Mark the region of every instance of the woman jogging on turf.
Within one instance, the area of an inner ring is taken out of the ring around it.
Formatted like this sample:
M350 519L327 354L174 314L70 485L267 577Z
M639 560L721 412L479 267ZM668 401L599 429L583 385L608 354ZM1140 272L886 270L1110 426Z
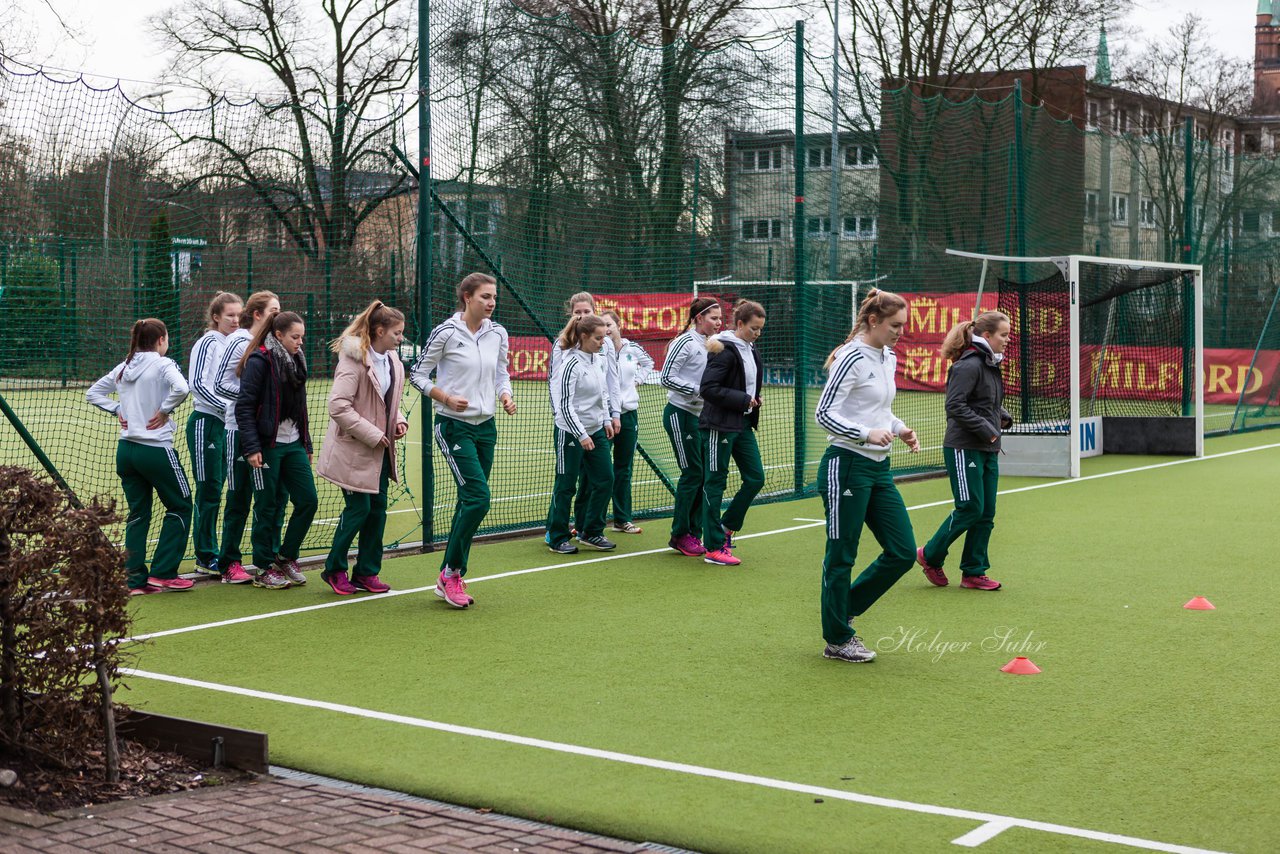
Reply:
M1011 415L1002 407L1004 389L1000 365L1010 337L1011 326L1008 316L998 311L981 312L976 319L955 325L942 344L941 355L952 362L946 385L947 427L943 444L945 461L956 507L927 543L917 550L917 560L929 582L939 587L949 584L943 569L950 545L963 535L964 542L960 566L962 588L992 591L1000 589L1001 584L985 574L990 567L988 547L994 525L999 473L998 460L1002 430L1012 425Z
M227 401L216 393L215 384L218 362L227 337L237 330L243 305L239 296L221 291L212 300L207 311L208 329L191 348L187 377L193 398L193 409L186 424L186 441L195 476L196 486L192 525L196 571L208 575L219 576L217 526L223 484L226 476L224 419Z
M694 300L690 306L686 330L669 343L660 377L662 386L668 390L668 402L663 413L663 425L672 444L676 462L681 472L677 486L669 546L687 556L703 556L707 551L701 543L704 469L702 438L697 424L704 404L699 390L707 362L706 340L721 328L721 307L717 299L703 297Z
M411 383L434 402L435 417L434 438L458 486L455 508L435 594L454 608L466 608L475 601L467 592L465 581L472 541L490 507L491 494L488 482L494 459L497 435L495 416L499 403L508 416L517 412L509 376L509 339L506 329L492 320L497 298L496 279L483 273L470 273L456 287L460 310L432 331L411 373Z
M273 590L307 583L297 561L302 543L319 505L311 465L312 448L306 397L307 364L301 349L305 328L300 316L292 312L281 312L255 333L239 363L240 391L235 407L242 452L249 467L255 505L251 533L254 564L263 570L253 581L254 585ZM285 494L294 507L286 531L279 531Z
M642 346L622 336L620 315L612 309L601 314L606 323L606 353L611 350L617 361L620 420L613 441L614 483L612 499L612 530L619 533L640 534L643 530L633 522L631 485L634 457L638 441L639 388L651 374L654 367L654 360Z
M602 350L606 345L605 321L597 316L582 316L570 321L559 341L565 352L552 389L556 434L556 474L547 526L551 552L571 555L579 550L570 540L569 506L577 489L580 470L584 472L585 495L578 501L585 527L578 530L578 543L600 550L612 550L617 546L603 535L605 512L613 487L613 466L610 457L610 440L614 435L604 374L598 363L606 357Z
M733 330L720 333L707 341L707 366L699 384L704 404L698 422L704 438L704 461L703 544L706 549L704 562L729 566L742 563L732 552L732 535L743 526L747 510L764 484L764 471L755 434L758 425L763 371L761 359L754 345L762 333L766 321L765 309L758 303L741 299L732 311ZM722 518L721 510L731 459L741 473L741 484Z
M86 401L117 417L121 428L116 454L116 470L122 484L129 510L125 530L126 565L130 595L191 589L193 582L178 577L178 569L185 551L192 508L190 487L173 447L174 426L171 414L189 393L188 385L176 363L166 357L169 341L166 325L156 318L139 319L132 327L128 357L87 389ZM146 556L154 493L161 499L166 511L149 571ZM114 392L119 400L108 397Z
M258 331L269 324L280 309L279 299L271 291L259 291L249 296L240 315L240 328L229 335L222 349L215 375L214 392L227 402L224 416L225 428L225 461L226 491L220 552L218 561L223 583L240 584L254 580L242 564L242 542L253 496L248 465L241 449L235 407L241 384L238 368L248 345ZM261 571L268 567L256 567Z
M894 415L896 358L891 348L900 337L907 321L907 304L899 295L872 289L861 305L853 333L826 361L829 374L816 411L816 422L828 432L829 447L820 461L818 484L826 513L827 540L823 564L821 619L825 657L853 663L869 662L876 657L854 632L853 620L869 609L914 563L916 548L910 518L890 472L889 449L896 435L915 453L921 448L915 432ZM883 552L850 584L850 579L864 522L874 535Z
M403 313L376 300L354 319L330 346L339 357L328 402L330 421L315 471L343 490L345 504L321 578L339 595L349 595L362 590L375 594L391 590L380 578L389 480L398 480L396 465L396 442L407 433L408 423L400 408L406 374L398 356L405 323ZM354 571L348 576L348 551L358 535L360 541Z

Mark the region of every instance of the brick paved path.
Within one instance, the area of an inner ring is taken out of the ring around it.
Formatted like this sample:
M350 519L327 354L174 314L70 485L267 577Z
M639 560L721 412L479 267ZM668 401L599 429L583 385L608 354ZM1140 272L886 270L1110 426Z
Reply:
M28 816L16 821L13 813L0 813L0 852L100 852L106 854L133 852L246 852L268 854L283 852L350 852L354 854L420 851L493 854L517 851L537 854L666 851L672 850L606 838L522 820L413 799L406 801L364 791L350 791L304 780L265 777L259 780L77 810L65 816Z

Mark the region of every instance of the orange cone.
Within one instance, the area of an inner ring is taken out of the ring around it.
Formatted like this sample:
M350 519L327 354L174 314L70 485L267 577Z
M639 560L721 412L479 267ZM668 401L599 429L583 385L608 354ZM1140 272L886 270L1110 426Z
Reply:
M1187 602L1183 607L1190 610L1214 610L1217 608L1203 596L1196 596Z
M1018 656L1001 668L1002 672L1018 675L1033 675L1041 673L1041 669L1026 657L1022 656Z

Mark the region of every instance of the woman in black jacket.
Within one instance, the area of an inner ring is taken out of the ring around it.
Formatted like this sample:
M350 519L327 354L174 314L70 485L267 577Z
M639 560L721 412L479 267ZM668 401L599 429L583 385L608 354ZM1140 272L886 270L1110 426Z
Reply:
M699 427L705 442L704 471L703 544L707 551L703 560L713 564L731 566L742 563L732 552L732 535L741 529L748 507L764 485L764 472L755 432L758 424L763 371L761 359L754 345L762 333L766 320L765 309L758 303L741 299L733 310L733 330L723 332L707 341L708 361L699 387L704 404L699 420ZM736 464L741 475L741 486L722 517L721 512L730 459Z
M1002 404L1004 393L1000 364L1009 341L1011 326L1008 316L995 310L954 326L942 344L942 356L952 361L946 388L947 427L943 447L955 508L926 545L917 549L917 559L930 583L940 587L949 584L943 568L950 545L961 536L965 537L960 567L963 576L959 586L970 589L994 591L1002 586L985 574L990 567L988 547L994 524L999 472L998 466L1001 432L1013 423Z
M251 534L254 564L262 571L252 583L260 588L279 589L307 583L297 563L301 545L319 505L311 465L313 448L309 429L306 392L307 366L301 348L305 327L300 316L292 312L282 312L269 324L264 324L249 344L238 367L241 382L235 410L243 454L250 467L255 506ZM284 537L278 529L284 492L294 506Z

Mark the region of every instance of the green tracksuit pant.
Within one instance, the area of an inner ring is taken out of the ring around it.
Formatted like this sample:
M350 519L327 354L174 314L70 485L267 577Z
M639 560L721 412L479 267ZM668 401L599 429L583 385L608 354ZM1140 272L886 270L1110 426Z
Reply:
M254 489L251 473L254 469L245 461L241 451L238 431L226 431L224 471L226 476L226 490L221 543L221 551L218 556L219 567L224 574L231 565L243 561L242 544L254 496ZM278 553L280 548L280 538L284 525L285 508L287 495L283 482L278 485L275 500L275 518L273 526L275 533L275 547L272 553Z
M263 451L263 467L249 469L253 490L253 519L251 533L254 563L259 569L266 570L277 556L286 560L297 560L303 540L317 511L318 501L310 459L301 441L276 445ZM279 529L285 494L293 506L288 525L282 536Z
M441 569L455 569L464 575L467 569L472 541L490 508L491 492L488 483L493 464L497 437L496 424L493 418L476 425L446 416L437 416L434 428L436 442L457 485L457 498Z
M615 524L621 526L633 521L631 485L635 453L638 443L638 410L621 412L621 429L612 440L614 479L612 499L612 517Z
M193 411L189 417L186 428L186 440L196 483L192 524L192 537L197 564L207 567L219 557L217 524L225 478L225 427L223 421L214 415Z
M741 432L704 431L705 493L703 519L703 545L709 551L719 551L725 544L725 530L738 532L742 528L747 510L764 485L765 476L755 432L749 428ZM722 517L721 510L731 461L736 464L741 475L741 484Z
M117 444L116 471L121 480L128 507L125 534L126 564L129 588L145 588L149 576L167 579L177 578L179 565L185 553L192 511L191 490L178 458L172 447L146 445L121 439ZM166 509L150 570L147 566L146 554L153 503L153 491Z
M588 487L585 504L584 527L579 529L579 538L602 536L605 513L613 488L613 470L610 441L602 428L590 436L595 446L589 451L584 451L575 436L556 429L556 474L547 525L551 545L555 546L568 540L570 507L577 489L580 470Z
M672 540L687 534L702 539L702 507L704 483L703 445L698 423L698 417L668 402L663 413L663 425L670 439L681 474L677 485L671 532Z
M383 536L385 529L388 503L387 494L391 467L389 450L383 454L378 493L368 493L343 490L345 505L339 520L333 543L325 564L325 575L348 570L348 553L353 542L359 536L359 545L353 574L357 576L377 576L380 571L383 553Z
M988 548L994 525L999 477L998 452L962 449L944 448L944 457L956 507L924 547L924 559L932 566L943 567L949 548L959 537L964 536L960 568L965 576L983 576L990 567Z
M915 562L916 545L909 516L891 475L889 460L875 461L847 449L829 446L820 463L818 485L826 513L827 543L824 557L821 602L821 620L823 636L827 643L839 645L848 641L855 633L850 619L860 616L886 592ZM882 552L851 584L850 580L864 522L881 546Z

